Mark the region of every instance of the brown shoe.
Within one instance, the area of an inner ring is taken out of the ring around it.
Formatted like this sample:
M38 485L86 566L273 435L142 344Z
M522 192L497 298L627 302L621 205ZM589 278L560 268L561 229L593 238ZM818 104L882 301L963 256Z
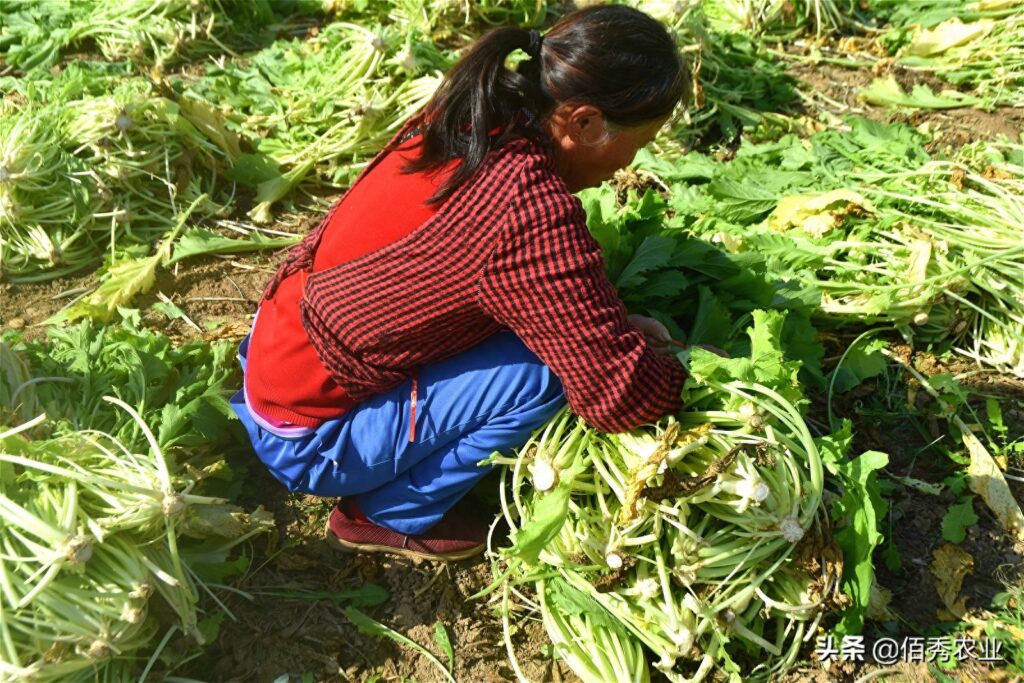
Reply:
M448 561L465 559L481 553L485 547L487 525L480 519L474 519L451 510L433 527L423 534L413 536L403 534L372 523L348 505L338 503L329 516L326 534L328 541L339 546L343 549L364 552L385 552L422 560L433 560Z

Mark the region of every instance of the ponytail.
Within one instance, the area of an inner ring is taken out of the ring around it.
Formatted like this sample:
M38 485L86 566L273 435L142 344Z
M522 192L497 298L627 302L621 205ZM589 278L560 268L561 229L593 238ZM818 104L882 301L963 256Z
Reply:
M525 110L535 115L546 112L549 104L537 80L505 67L506 58L516 49L528 50L531 46L531 31L515 28L499 28L489 32L477 41L468 52L449 72L425 109L422 141L418 158L406 166L405 172L436 170L453 159L461 159L459 165L429 201L436 204L443 202L460 186L474 176L491 150L501 146L516 135L516 125L522 118L521 112Z
M640 11L621 5L593 6L570 14L551 28L543 38L535 31L513 28L496 28L479 39L446 76L424 111L419 157L405 166L405 172L433 171L456 159L461 162L429 201L438 205L479 171L489 152L500 147L513 138L525 136L544 146L551 143L541 126L557 105L565 103L590 104L600 109L609 122L627 127L645 124L670 113L689 89L688 73L672 37L660 23ZM513 71L505 67L509 55L518 49L530 56Z

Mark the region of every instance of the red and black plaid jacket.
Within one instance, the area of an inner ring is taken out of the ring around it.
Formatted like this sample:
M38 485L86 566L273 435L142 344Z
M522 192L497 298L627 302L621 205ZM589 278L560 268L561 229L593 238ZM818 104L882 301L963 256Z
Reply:
M490 155L481 171L448 199L435 216L406 237L362 257L322 271L308 273L300 307L303 326L332 379L356 402L397 386L421 367L465 351L504 327L510 328L561 379L570 408L593 426L605 432L623 431L679 410L685 371L676 359L650 351L641 333L627 322L625 307L604 272L599 244L589 235L582 206L556 174L550 152L525 139L516 139ZM280 280L299 270L308 270L330 215L293 250L265 293L271 297ZM390 150L402 136L401 132L377 159Z

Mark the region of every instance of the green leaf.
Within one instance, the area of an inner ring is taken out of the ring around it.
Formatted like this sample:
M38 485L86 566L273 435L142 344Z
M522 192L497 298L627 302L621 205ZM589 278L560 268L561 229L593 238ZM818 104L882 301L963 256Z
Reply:
M257 204L248 212L248 216L256 223L264 224L271 222L271 206L289 193L295 185L303 179L312 169L315 164L315 158L310 154L305 159L297 163L285 173L268 178L258 184L256 198Z
M631 188L627 194L627 199L622 210L623 219L629 224L647 224L651 221L659 223L667 207L666 201L660 193L647 189L640 195Z
M621 622L593 597L576 588L560 578L555 578L545 581L544 585L546 598L551 607L562 614L585 616L589 618L595 626L605 628L614 632L624 638L630 637Z
M843 489L843 496L832 505L832 517L841 528L835 533L835 540L844 551L844 573L842 583L843 592L851 598L851 605L843 612L835 631L842 636L860 633L870 601L871 590L874 583L873 551L884 539L878 529L880 520L884 518L887 506L879 491L876 471L888 465L888 455L875 451L868 451L851 460L838 457L836 446L852 439L852 430L849 421L844 421L843 427L833 440L823 443L822 455L826 467L837 478Z
M1000 404L995 398L990 397L986 399L986 413L988 421L994 431L1001 435L1005 435L1008 429L1004 421L1003 414Z
M785 357L790 360L801 362L800 374L803 381L823 389L827 383L822 371L822 361L825 352L816 330L811 322L809 313L804 310L797 310L788 312L783 328L781 344Z
M448 670L450 674L453 670L455 656L448 632L444 625L441 621L437 621L435 625L434 636L435 642L439 648L446 656L448 660Z
M232 560L222 558L210 562L193 559L189 564L189 568L206 582L217 583L225 583L242 576L250 567L251 558L241 555Z
M839 429L827 436L816 438L814 442L820 453L824 463L829 467L829 471L836 473L830 465L844 460L852 444L853 439L852 424L849 420L843 419Z
M588 229L601 246L606 258L618 251L620 239L619 224L617 213L616 194L613 188L607 185L585 190L578 194L585 210Z
M879 78L873 81L870 86L861 90L858 96L867 103L879 106L927 109L947 109L977 106L984 103L983 99L953 90L944 90L938 95L926 84L915 84L909 96L892 75L887 78Z
M274 527L273 517L267 514L246 514L242 508L231 504L221 503L218 504L195 505L187 507L184 523L181 527L181 534L193 538L204 538L217 537L227 539L235 538L260 528L267 529Z
M883 547L880 554L888 570L893 573L899 572L903 566L902 560L898 548L894 542L890 539Z
M616 283L616 287L621 290L641 286L645 279L643 275L649 271L664 267L669 264L673 251L674 242L671 238L650 236L643 241L633 254L632 258L619 274Z
M721 166L710 158L702 154L695 152L687 154L678 160L670 160L657 156L647 148L639 150L632 167L652 172L662 180L666 182L711 180L716 174Z
M775 207L780 196L778 192L768 189L749 179L718 178L709 184L708 192L717 199L716 214L726 220L742 224L752 223L768 215Z
M200 620L197 625L198 630L203 637L205 643L210 643L215 642L219 634L221 624L227 613L218 610Z
M781 334L787 311L759 310L752 311L754 325L747 330L752 345L749 358L722 358L715 354L699 348L692 349L689 366L691 372L697 380L708 379L723 384L736 380L761 384L778 392L791 403L798 405L803 401L803 393L797 378L801 362L786 359L781 348Z
M663 270L649 274L641 290L634 295L637 299L641 298L645 299L674 297L683 293L691 284L690 280L681 272L677 270ZM632 295L626 293L623 297Z
M361 633L371 636L389 639L400 644L411 648L426 657L440 669L446 679L452 683L455 683L455 679L438 659L422 646L402 634L371 618L354 607L348 607L343 610L346 617L355 625Z
M817 244L808 238L795 234L783 234L767 231L759 231L753 229L743 234L744 249L758 253L765 259L771 271L778 276L784 276L800 278L804 273L820 266L834 251L828 246Z
M135 295L149 290L155 281L156 271L162 260L163 256L159 253L151 257L140 259L130 258L117 263L109 269L100 285L86 297L55 315L48 322L52 324L84 318L90 318L102 321L108 321L112 319L119 308L131 301Z
M939 394L942 402L948 411L952 413L961 407L966 405L969 398L969 391L960 384L951 373L942 373L933 375L928 378L928 382Z
M843 357L841 365L837 366L833 372L834 390L839 393L844 393L854 388L867 379L878 376L884 372L887 364L885 358L879 351L887 346L883 340L875 339L861 342L849 348Z
M157 301L150 306L155 310L162 313L170 319L173 320L185 317L185 312L175 304L171 302Z
M246 239L238 239L228 238L203 228L193 228L186 232L174 246L172 257L164 265L169 265L193 256L204 255L245 253L267 249L276 249L288 247L296 244L301 238L300 234L293 237L270 238L258 232L254 232Z
M571 489L571 478L563 475L556 487L542 496L532 509L530 519L512 535L513 545L505 552L510 555L518 556L530 564L536 564L540 553L558 533L566 520Z
M966 472L961 471L953 474L945 478L943 483L953 494L958 496L964 492L968 486L968 480ZM960 464L968 464L969 460L965 458Z
M224 115L204 100L185 96L178 99L182 121L187 121L199 132L220 148L231 161L237 160L241 155L238 136L226 128Z
M698 290L698 305L691 330L687 336L687 341L690 345L707 344L724 347L730 340L732 325L732 317L728 309L722 301L713 293L712 289L706 286L700 286Z
M973 507L974 496L970 495L965 497L958 503L949 508L943 518L941 527L943 538L952 543L960 543L965 539L967 529L978 522L979 518L975 513Z

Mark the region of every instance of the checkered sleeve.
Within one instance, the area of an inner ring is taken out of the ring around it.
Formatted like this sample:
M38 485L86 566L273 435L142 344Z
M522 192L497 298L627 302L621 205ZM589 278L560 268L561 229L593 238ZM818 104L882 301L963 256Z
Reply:
M570 407L591 425L605 432L622 432L679 410L685 371L677 359L650 350L641 332L627 322L625 307L605 273L599 245L588 232L582 205L554 175L527 168L520 179L522 188L510 205L503 231L483 271L479 292L481 304L498 322L510 328L561 379Z

